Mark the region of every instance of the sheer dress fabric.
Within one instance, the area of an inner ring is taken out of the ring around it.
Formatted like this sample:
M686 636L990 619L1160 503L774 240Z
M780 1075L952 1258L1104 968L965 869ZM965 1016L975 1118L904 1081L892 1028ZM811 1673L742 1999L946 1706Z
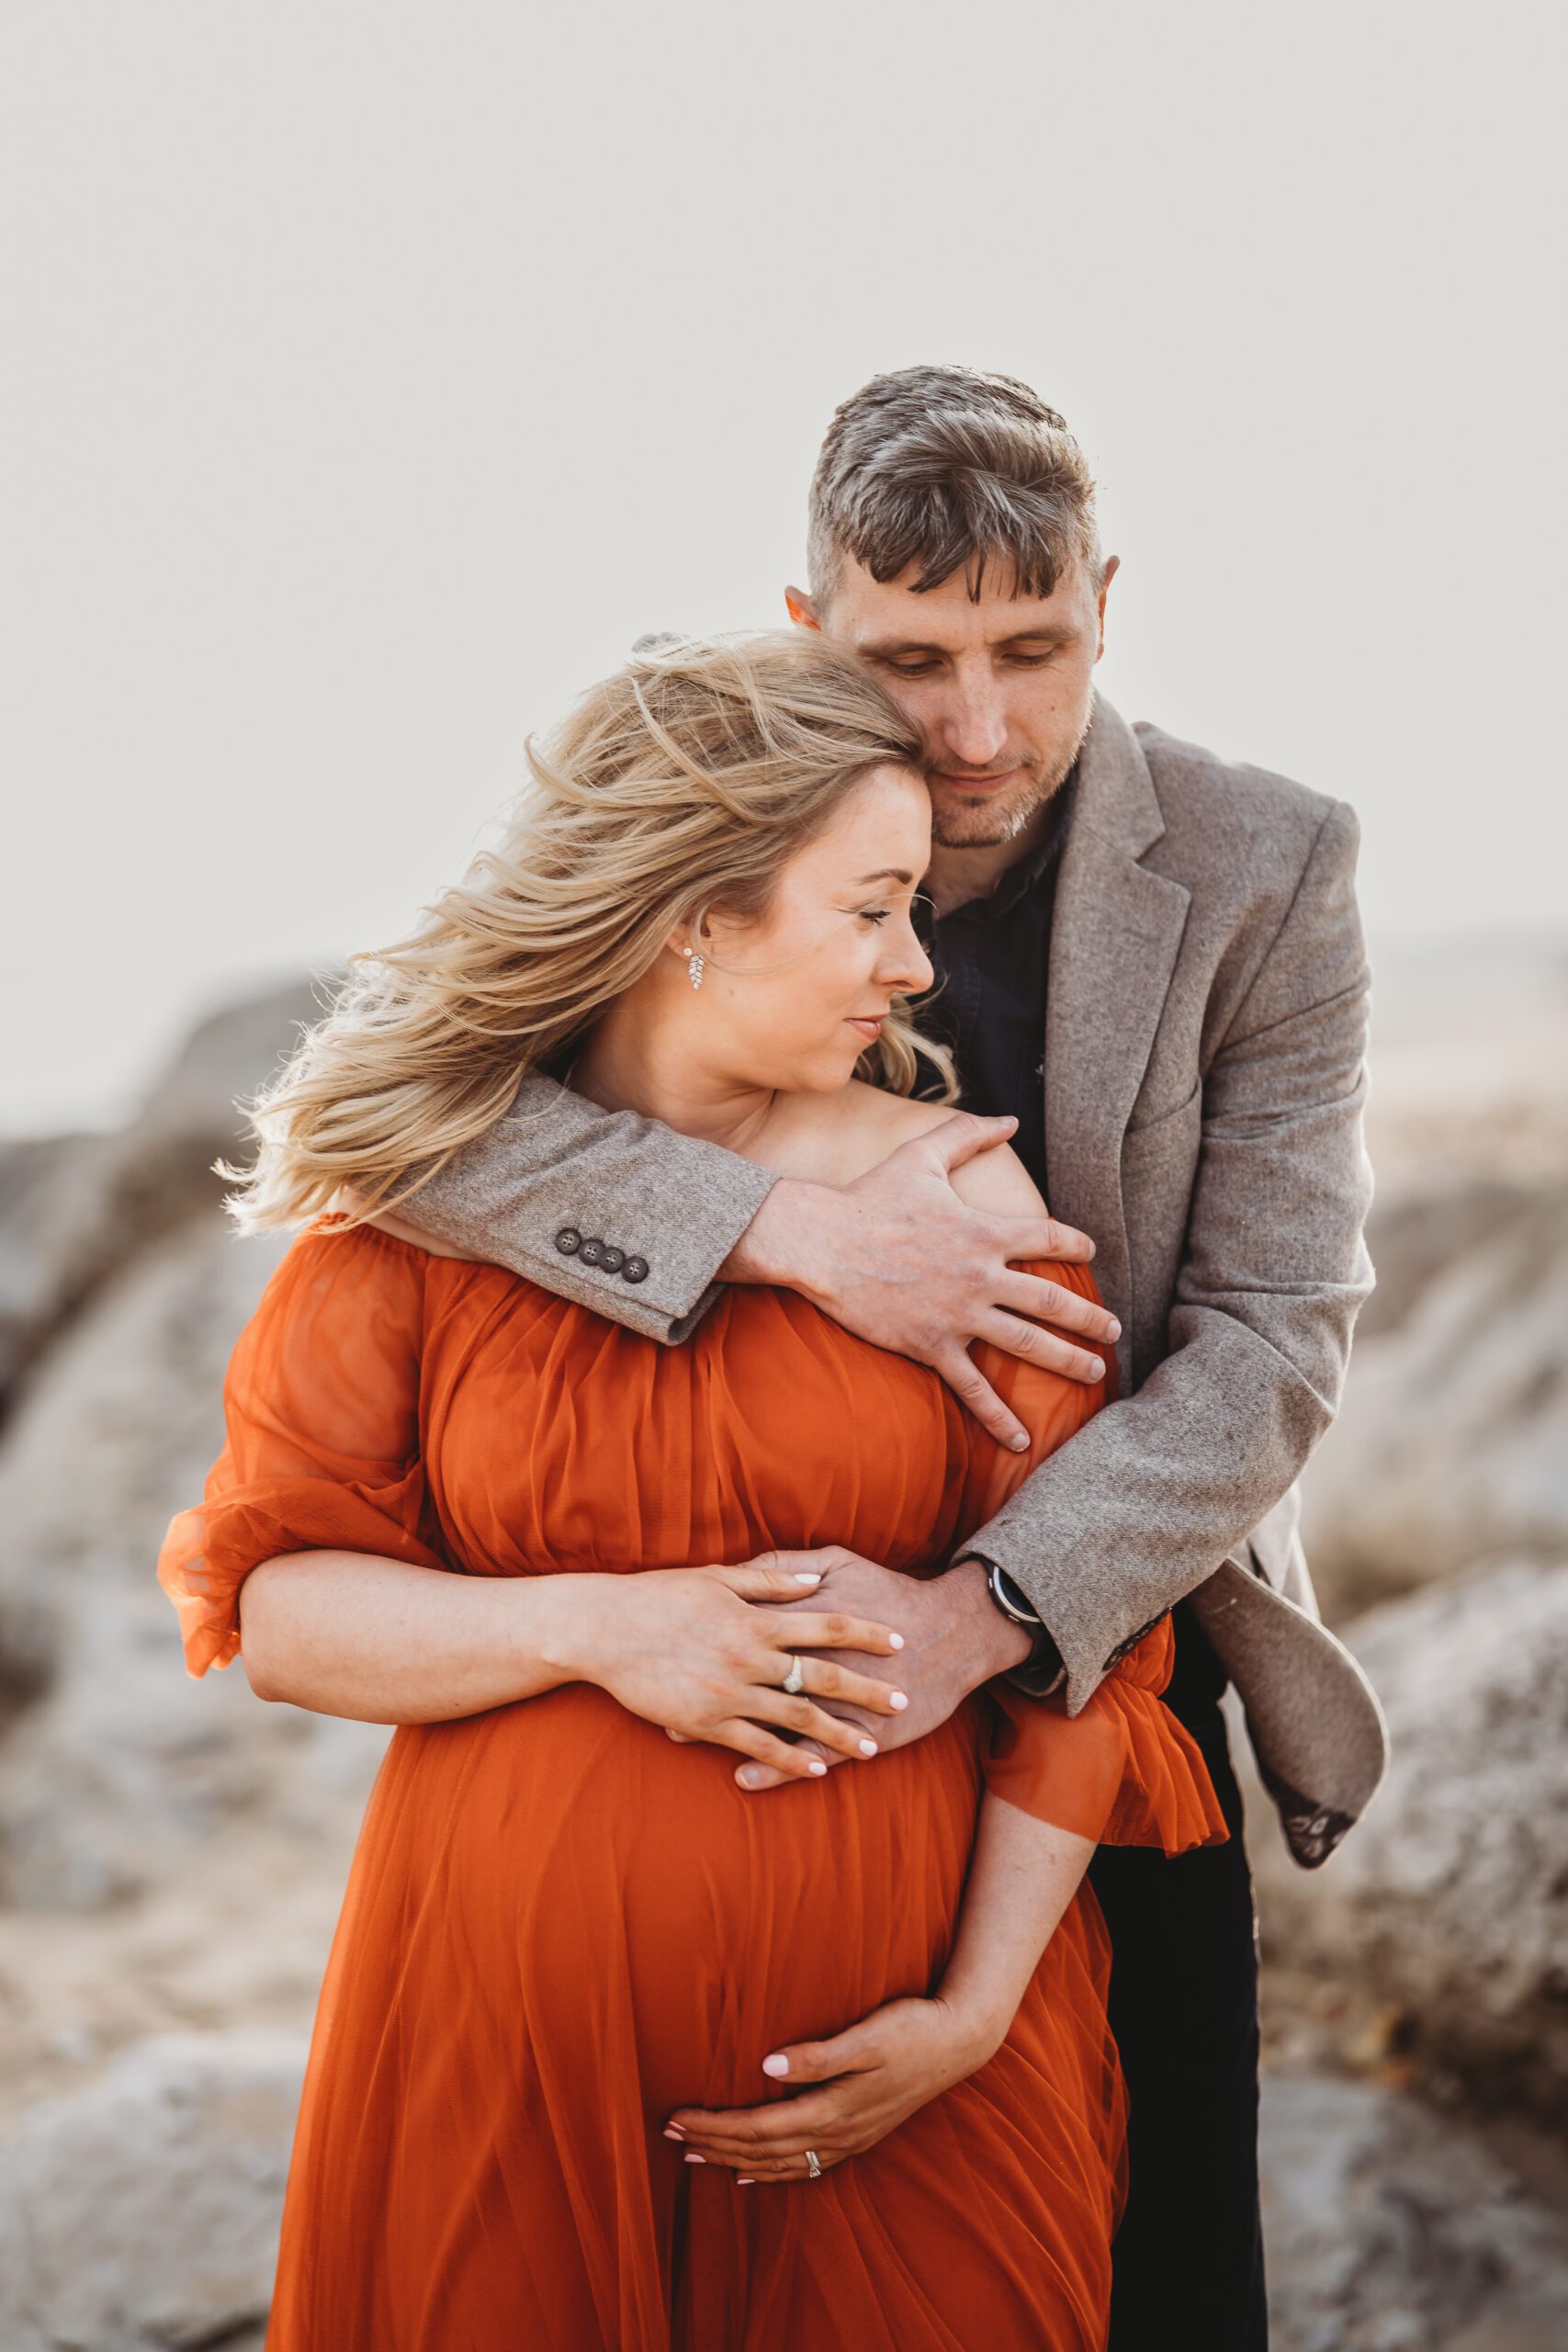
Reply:
M1168 1623L1127 1655L1077 1718L993 1685L923 1739L821 1780L751 1796L736 1788L732 1751L675 1742L591 1685L573 1685L468 1719L395 1731L367 1808L321 1998L288 2181L268 2352L1086 2352L1106 2335L1111 2236L1122 2197L1126 2103L1104 2008L1110 1952L1087 1886L1052 1939L1001 2051L978 2073L817 2182L739 2188L728 2169L688 2165L661 2128L673 2107L751 2105L790 2094L760 2072L770 2049L837 2031L890 1998L935 1989L952 1942L984 1789L1078 1834L1177 1852L1226 1835L1200 1753L1159 1700L1171 1665ZM391 1236L322 1221L293 1245L236 1349L224 1391L228 1438L199 1506L174 1521L159 1564L195 1675L236 1656L242 1581L263 1559L328 1546L468 1575L604 1574L682 1566L837 1542L913 1577L931 1572L1105 1396L983 1348L984 1368L1032 1432L1028 1454L1005 1453L927 1369L862 1342L790 1291L730 1287L682 1347L661 1347L499 1268L432 1256ZM1092 1296L1087 1269L1050 1267L1056 1280Z

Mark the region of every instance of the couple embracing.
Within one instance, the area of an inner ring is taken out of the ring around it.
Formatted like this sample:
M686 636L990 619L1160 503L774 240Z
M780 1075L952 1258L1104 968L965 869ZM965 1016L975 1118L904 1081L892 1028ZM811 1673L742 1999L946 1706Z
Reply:
M1266 2343L1257 2186L1257 1974L1251 1893L1219 1697L1233 1681L1294 1856L1321 1862L1369 1800L1384 1758L1376 1699L1313 1611L1292 1486L1336 1408L1367 1267L1361 1113L1367 972L1353 893L1355 820L1337 802L1123 720L1092 690L1111 582L1082 456L1057 414L1012 379L927 367L875 379L837 412L811 489L808 588L776 637L647 640L541 744L511 829L405 943L367 959L263 1102L236 1207L250 1227L301 1227L231 1362L224 1453L161 1559L194 1673L240 1654L259 1696L398 1726L370 1801L323 1989L291 2167L269 2345L275 2352L1059 2352Z

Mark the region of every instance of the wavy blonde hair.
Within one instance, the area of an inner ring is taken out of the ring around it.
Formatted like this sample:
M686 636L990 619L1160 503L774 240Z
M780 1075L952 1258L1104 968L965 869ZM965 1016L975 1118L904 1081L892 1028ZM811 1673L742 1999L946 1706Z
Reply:
M462 884L443 892L409 939L351 960L348 977L326 1018L307 1033L279 1076L248 1108L259 1148L249 1169L220 1168L237 1186L230 1210L246 1230L298 1225L321 1212L346 1185L366 1215L406 1202L434 1171L506 1114L523 1075L568 1049L620 993L649 971L676 925L697 931L710 910L743 922L765 918L784 866L827 828L845 797L878 764L919 765L919 737L861 662L818 634L798 630L742 638L643 640L624 668L589 691L549 737L526 746L530 780L497 846L479 855ZM908 1094L919 1072L908 1000L897 1000L877 1044L861 1057L856 1073ZM959 1092L950 1054L921 1039L948 1102Z

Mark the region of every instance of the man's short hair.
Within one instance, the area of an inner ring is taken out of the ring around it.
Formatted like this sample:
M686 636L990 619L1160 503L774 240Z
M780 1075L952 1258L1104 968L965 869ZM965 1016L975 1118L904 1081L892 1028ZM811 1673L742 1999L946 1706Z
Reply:
M1095 485L1080 449L1060 415L1017 379L960 367L919 366L876 377L838 408L824 442L810 491L807 556L810 592L820 614L830 598L846 554L884 583L915 568L914 591L926 593L964 569L972 600L979 602L988 566L1004 571L1012 594L1047 597L1074 561L1083 563L1098 591L1103 569L1094 512Z

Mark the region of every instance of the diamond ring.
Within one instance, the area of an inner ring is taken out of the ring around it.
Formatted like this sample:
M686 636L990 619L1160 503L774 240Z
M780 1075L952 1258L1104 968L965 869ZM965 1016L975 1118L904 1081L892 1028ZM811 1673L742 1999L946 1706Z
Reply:
M809 2178L814 2180L821 2177L824 2169L815 2150L808 2149L805 2152Z
M802 1662L798 1656L791 1655L789 1672L781 1687L788 1695L799 1695L804 1689L804 1673Z

